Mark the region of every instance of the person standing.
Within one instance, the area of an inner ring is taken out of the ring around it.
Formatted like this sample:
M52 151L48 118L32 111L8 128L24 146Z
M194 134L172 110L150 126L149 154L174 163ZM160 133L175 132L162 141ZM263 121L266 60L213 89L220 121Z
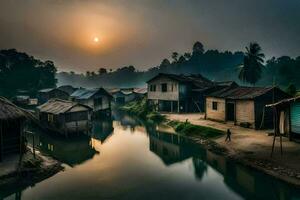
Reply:
M231 139L231 133L230 129L227 129L227 135L225 141L225 142L229 141L230 143Z

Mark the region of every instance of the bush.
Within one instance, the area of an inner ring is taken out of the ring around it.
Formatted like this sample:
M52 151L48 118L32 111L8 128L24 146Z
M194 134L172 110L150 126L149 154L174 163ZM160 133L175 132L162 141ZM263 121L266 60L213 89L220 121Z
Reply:
M120 108L127 112L135 115L145 120L151 120L151 121L159 123L165 120L165 116L164 116L157 112L154 112L151 106L148 106L146 97L129 103Z
M201 126L197 125L194 125L188 122L184 122L172 121L167 124L169 125L174 128L174 129L177 133L182 134L187 136L191 136L198 135L205 138L212 138L220 136L224 134L224 132L223 131L208 127Z

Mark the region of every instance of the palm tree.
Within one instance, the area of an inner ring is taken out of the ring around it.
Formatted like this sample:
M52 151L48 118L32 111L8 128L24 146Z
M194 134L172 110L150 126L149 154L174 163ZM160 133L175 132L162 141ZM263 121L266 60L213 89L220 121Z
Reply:
M244 58L243 64L240 68L239 75L239 79L250 84L255 85L257 82L261 77L262 70L264 69L264 60L265 56L262 52L262 50L259 44L255 42L251 43L250 43L249 47L246 47L246 50Z

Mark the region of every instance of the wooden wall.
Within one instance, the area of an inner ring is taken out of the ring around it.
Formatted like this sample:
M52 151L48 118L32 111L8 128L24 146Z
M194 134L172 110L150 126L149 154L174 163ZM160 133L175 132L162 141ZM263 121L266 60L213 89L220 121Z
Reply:
M147 95L148 99L157 99L164 100L177 101L179 98L179 83L171 79L165 77L161 77L161 78L156 79L148 83L148 91ZM167 92L161 92L161 84L162 84L165 83L167 84ZM156 85L156 91L150 91L150 85ZM172 88L173 86L173 90L172 92Z
M221 121L225 121L225 99L210 97L206 97L206 115L207 119L209 119ZM213 110L212 107L213 102L217 102L218 104L218 108L217 110Z
M242 123L249 123L251 124L251 128L255 128L255 118L254 105L254 101L252 100L237 100L236 103L236 122L239 126Z

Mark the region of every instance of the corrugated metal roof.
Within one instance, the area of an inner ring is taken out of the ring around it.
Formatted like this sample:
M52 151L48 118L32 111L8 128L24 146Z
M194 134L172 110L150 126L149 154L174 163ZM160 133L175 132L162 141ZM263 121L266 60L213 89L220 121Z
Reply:
M135 93L142 94L146 94L147 92L147 88L135 88L134 91Z
M75 102L58 99L50 99L49 101L44 104L41 105L37 107L40 112L45 112L55 114L55 115L67 112L68 111L74 107L77 106L82 106L87 108L87 110L90 110L91 108L85 105L80 104Z
M106 91L106 90L102 88L96 89L89 89L79 88L81 89L77 89L74 93L73 92L70 96L78 100L85 100L90 98L97 93L98 93L98 92L108 96L111 98L112 98L111 94Z
M215 84L210 80L206 78L200 74L186 75L169 74L163 73L161 73L156 76L148 81L147 82L147 83L155 79L160 76L164 76L182 83L187 83L195 85L193 86L200 89L211 87Z
M237 87L227 87L212 93L206 96L208 96L221 98L234 99L252 99L256 97L260 96L273 89L273 87L251 87L239 86Z
M39 92L44 93L50 92L51 91L57 88L45 88L47 89L43 89L39 90Z

